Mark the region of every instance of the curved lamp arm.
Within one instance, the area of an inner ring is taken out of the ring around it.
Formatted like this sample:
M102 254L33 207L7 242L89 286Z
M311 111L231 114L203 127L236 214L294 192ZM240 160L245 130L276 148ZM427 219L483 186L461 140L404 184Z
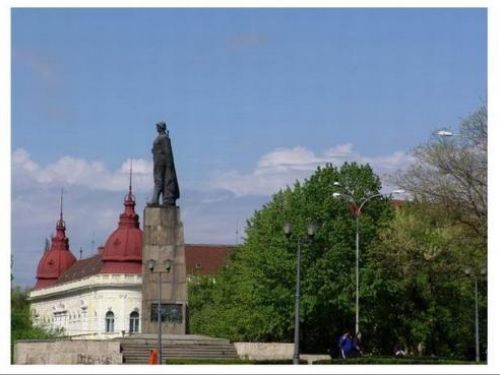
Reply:
M382 196L384 195L380 193L376 193L364 199L360 205L357 211L360 213L362 208L367 202L373 198L380 196Z

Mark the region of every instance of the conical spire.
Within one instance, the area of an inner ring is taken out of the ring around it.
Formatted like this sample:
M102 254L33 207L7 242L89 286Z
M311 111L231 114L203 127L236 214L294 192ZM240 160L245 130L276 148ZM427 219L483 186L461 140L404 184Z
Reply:
M132 159L130 160L130 164L129 181L129 195L133 194L132 193Z
M60 239L64 239L65 237L65 229L66 229L64 220L63 219L63 188L61 188L60 207L60 217L56 225L56 233L55 238Z
M135 197L132 191L132 160L130 161L129 182L129 189L127 195L125 196L124 203L125 210L120 216L119 226L125 225L126 226L132 226L139 227L138 216L135 212Z
M61 189L60 208L60 220L62 220L63 216L63 195L64 191L62 187Z

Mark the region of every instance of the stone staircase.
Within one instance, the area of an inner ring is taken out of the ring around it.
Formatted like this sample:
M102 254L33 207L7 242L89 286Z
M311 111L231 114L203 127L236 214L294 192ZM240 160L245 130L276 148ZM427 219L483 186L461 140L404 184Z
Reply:
M163 335L162 340L162 352L163 362L167 359L235 359L239 358L235 348L228 340L195 335ZM150 335L139 335L130 337L120 338L121 345L124 364L147 364L151 349L157 349L157 337Z

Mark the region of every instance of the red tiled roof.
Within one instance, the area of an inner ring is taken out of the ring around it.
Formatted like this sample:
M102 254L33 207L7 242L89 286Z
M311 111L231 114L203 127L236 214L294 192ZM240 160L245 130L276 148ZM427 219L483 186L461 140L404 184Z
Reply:
M213 275L220 271L227 262L230 254L235 247L231 245L190 244L185 244L185 251L186 271L188 275ZM61 275L55 284L60 284L85 278L100 273L103 267L102 256L102 252L85 259L78 260L67 270ZM123 270L123 273L128 273L127 270Z
M221 270L223 266L227 263L229 255L234 248L232 245L219 245L197 244L185 244L185 253L186 271L188 275L200 274L203 275L211 275L215 274Z
M100 272L102 265L102 260L101 262L102 254L97 254L88 258L79 260L74 263L69 269L60 276L56 283L59 284L77 280L94 275Z

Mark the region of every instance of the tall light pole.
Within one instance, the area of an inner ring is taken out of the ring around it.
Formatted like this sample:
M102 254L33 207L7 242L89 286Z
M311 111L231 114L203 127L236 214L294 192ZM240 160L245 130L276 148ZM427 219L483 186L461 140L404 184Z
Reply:
M297 249L296 276L296 282L295 305L295 316L294 339L294 345L293 364L299 364L300 362L299 339L300 341L300 265L301 247L302 241L297 237ZM292 231L292 224L288 222L283 225L283 231L287 238L290 238ZM307 228L307 233L310 241L312 240L315 234L316 228L314 224L310 223Z
M473 278L474 283L475 305L475 358L476 362L480 363L480 356L479 335L479 322L478 299L478 280L479 276L477 271L472 270L468 266L464 271L466 275ZM486 269L484 266L479 272L480 275L483 276L486 274Z
M344 197L352 202L355 208L356 226L356 231L355 246L356 250L355 259L355 276L356 282L355 299L355 333L356 337L360 332L359 327L359 257L359 232L361 211L364 205L370 200L374 198L384 196L380 193L373 194L367 197L362 199L359 203L355 200L354 196L354 192L343 191L345 192L334 192L333 195L334 198ZM399 194L404 193L404 190L400 189L392 190L391 194ZM334 182L334 186L338 188L345 190L342 185L338 182Z
M161 299L162 295L161 290L161 277L163 272L160 270L155 272L158 274L158 290L159 294L158 295L157 310L158 332L158 341L157 345L158 355L158 363L162 365L162 322L161 303ZM166 273L169 273L172 266L173 261L171 259L167 259L164 263ZM148 267L151 272L155 271L154 270L157 262L153 259L149 259L148 262Z

